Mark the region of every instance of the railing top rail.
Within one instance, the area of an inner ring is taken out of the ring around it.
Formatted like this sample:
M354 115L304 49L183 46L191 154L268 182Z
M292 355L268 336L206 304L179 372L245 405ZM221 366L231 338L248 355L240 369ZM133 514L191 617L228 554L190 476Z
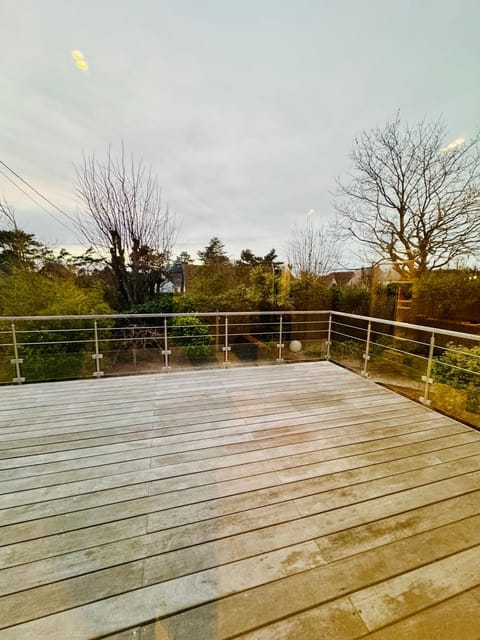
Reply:
M49 320L83 320L87 319L91 320L106 319L137 318L159 318L184 316L213 317L220 316L239 317L249 315L261 316L268 315L281 315L290 314L301 315L324 314L330 314L330 310L317 310L303 311L291 310L273 311L243 311L237 312L221 311L211 312L157 313L113 314L93 314L41 316L0 316L0 322L32 321Z
M472 340L480 342L480 336L472 333L454 331L433 327L426 325L421 325L378 318L352 314L336 311L332 311L331 314L345 317L363 320L369 322L373 322L386 325L416 330L459 338Z
M222 311L212 312L196 312L174 313L108 314L55 315L37 316L8 316L0 317L0 322L12 322L56 320L103 320L153 318L190 317L234 317L259 316L312 315L318 314L338 316L348 318L390 326L398 327L442 335L454 338L465 339L480 342L480 336L472 333L455 331L428 326L390 320L379 318L329 310L309 310L305 311L289 310L281 311L251 311L229 312Z

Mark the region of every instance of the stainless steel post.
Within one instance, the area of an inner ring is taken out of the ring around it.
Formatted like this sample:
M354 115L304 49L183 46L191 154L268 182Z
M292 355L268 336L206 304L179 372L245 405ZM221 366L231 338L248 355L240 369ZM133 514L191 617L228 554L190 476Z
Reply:
M231 352L231 347L229 346L228 335L228 315L225 315L225 344L222 348L222 349L224 353L224 364L226 367L229 363L229 359L228 354L230 350Z
M94 332L95 350L95 354L92 355L92 359L94 359L96 364L96 369L92 375L97 378L104 377L104 371L100 369L100 361L103 357L103 353L102 355L99 350L98 327L96 319L94 322Z
M20 384L24 382L25 378L21 376L21 370L20 366L23 362L23 358L19 358L18 346L16 337L16 333L15 324L13 323L11 324L12 334L12 340L14 353L14 357L10 362L15 365L16 377L14 377L12 381L15 383Z
M170 367L169 362L169 355L171 355L171 350L168 349L168 328L167 317L165 317L164 320L164 348L161 353L164 357L164 370L168 371Z
M368 361L370 360L369 349L370 351L371 331L371 323L369 320L368 324L365 351L363 355L364 363L362 374L364 377L368 377Z
M420 401L424 404L428 406L432 403L429 398L429 392L431 384L433 384L434 381L431 375L433 364L433 359L435 343L435 335L433 332L430 339L429 356L428 354L427 368L426 375L422 376L422 381L425 382L424 395L420 397Z
M279 362L283 361L282 352L283 347L284 349L283 338L283 317L284 316L280 315L279 334L279 341L277 344L278 351L278 355L277 362Z
M332 312L329 313L328 328L327 338L326 349L327 347L326 356L326 360L330 360L331 337L332 327Z

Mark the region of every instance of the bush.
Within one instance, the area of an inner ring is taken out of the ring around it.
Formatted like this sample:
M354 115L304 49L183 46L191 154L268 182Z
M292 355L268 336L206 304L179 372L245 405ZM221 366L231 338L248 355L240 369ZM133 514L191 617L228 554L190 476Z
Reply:
M413 291L415 310L417 315L446 319L478 320L478 306L480 302L480 279L475 271L463 270L458 271L440 270L426 273L414 282Z
M354 359L361 358L363 353L364 353L365 347L364 343L357 341L348 339L343 341L332 341L332 354L334 359L335 357L342 358L352 358Z
M458 389L463 389L473 385L480 385L480 345L475 347L469 348L451 343L447 343L447 349L443 355L437 359L434 365L434 378L439 382Z
M208 331L208 326L202 322L200 318L190 316L173 318L171 329L172 341L174 346L184 348L189 359L195 361L207 360L213 352L211 347L213 340Z
M341 287L337 287L334 293L334 310L338 310L342 312L360 315L364 315L368 316L370 312L370 307L371 295L369 291L362 287L354 286L343 286Z
M157 314L172 313L174 310L173 294L169 293L158 294L156 299L142 304L136 305L124 313L135 314L148 314L146 313ZM147 319L139 319L139 323L144 321Z
M321 278L311 274L302 274L300 277L292 281L290 287L290 292L293 308L296 310L315 310L330 309L332 305L332 293L331 288L327 286Z

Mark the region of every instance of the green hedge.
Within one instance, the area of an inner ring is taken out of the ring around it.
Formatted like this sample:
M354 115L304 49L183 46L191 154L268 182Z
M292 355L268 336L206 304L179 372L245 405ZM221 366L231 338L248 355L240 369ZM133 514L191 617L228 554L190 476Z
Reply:
M170 331L172 336L172 341L174 346L184 348L189 359L195 361L200 361L208 359L212 354L212 346L213 338L209 334L208 327L200 318L189 316L173 319Z

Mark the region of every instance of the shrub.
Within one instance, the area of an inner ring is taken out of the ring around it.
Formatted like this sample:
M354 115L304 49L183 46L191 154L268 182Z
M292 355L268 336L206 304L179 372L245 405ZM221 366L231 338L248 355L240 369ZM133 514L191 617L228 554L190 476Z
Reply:
M454 318L470 320L472 315L477 319L475 310L480 302L480 279L475 271L465 270L454 271L450 270L439 270L426 273L415 281L413 287L413 293L416 313L420 315L445 319Z
M200 318L190 316L173 318L171 329L172 341L174 346L184 348L187 355L190 360L198 361L207 359L212 353L211 345L213 341L212 337L208 332L208 326L202 322Z
M448 343L444 354L435 361L434 368L434 378L439 382L461 390L471 385L480 385L480 345L470 348L459 345Z
M335 293L335 300L334 309L342 312L360 315L369 315L370 311L370 302L371 295L369 291L362 287L356 286L341 286L343 287L338 287Z

